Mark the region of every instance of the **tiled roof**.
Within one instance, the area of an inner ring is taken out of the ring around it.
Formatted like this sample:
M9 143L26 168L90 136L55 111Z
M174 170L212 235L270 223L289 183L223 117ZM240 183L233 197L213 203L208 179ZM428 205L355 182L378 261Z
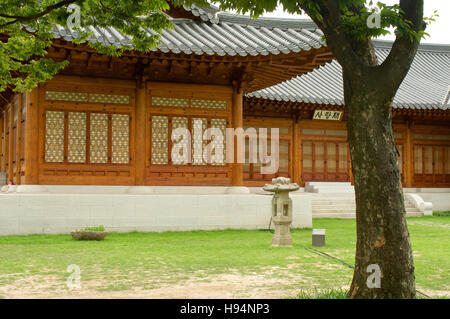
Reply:
M322 39L323 34L317 26L309 20L266 18L255 20L245 16L221 12L215 7L200 8L193 6L184 8L197 16L203 21L196 21L189 19L171 19L175 29L163 30L160 44L154 51L203 55L202 54L223 56L228 55L233 56L262 55L298 52L315 48L319 48L325 45ZM88 41L117 46L131 45L130 37L124 35L114 28L87 27L83 30L93 32L93 36ZM57 25L53 31L56 38L60 38L70 41L77 37L78 32ZM145 30L150 34L155 34L154 30Z
M424 44L420 47L409 71L394 99L394 107L400 108L434 109L441 108L446 95L450 87L450 45L438 45ZM248 97L254 97L282 101L286 101L323 104L344 105L343 90L342 69L339 63L335 60L311 72L271 87L247 94ZM374 41L378 58L382 61L386 58L393 42L383 41Z

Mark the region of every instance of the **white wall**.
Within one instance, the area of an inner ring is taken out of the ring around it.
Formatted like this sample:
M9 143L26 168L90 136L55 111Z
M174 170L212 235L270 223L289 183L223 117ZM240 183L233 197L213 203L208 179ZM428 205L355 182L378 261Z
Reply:
M65 193L43 192L45 193L0 193L0 235L33 234L47 234L68 233L77 228L102 225L109 231L121 232L136 231L158 231L236 229L263 229L268 227L271 214L271 196L254 194L151 194L147 195L135 194L128 194L121 192L105 194ZM293 201L293 227L304 228L312 228L312 208L310 194L296 194L291 197Z

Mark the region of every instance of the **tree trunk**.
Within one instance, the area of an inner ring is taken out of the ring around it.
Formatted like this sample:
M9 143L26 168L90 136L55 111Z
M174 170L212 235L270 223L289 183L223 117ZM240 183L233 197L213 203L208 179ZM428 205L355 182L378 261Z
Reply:
M357 240L356 246L355 269L349 293L349 298L415 298L415 281L412 251L406 221L406 215L398 162L399 154L394 141L392 126L392 96L384 90L383 85L367 75L362 75L357 82L352 82L344 73L344 80L345 104L348 121L348 134L355 187L356 205ZM380 282L377 282L376 269L380 269Z

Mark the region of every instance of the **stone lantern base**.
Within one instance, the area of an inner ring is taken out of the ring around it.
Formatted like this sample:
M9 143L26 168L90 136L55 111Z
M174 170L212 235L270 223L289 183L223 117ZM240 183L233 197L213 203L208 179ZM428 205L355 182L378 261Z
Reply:
M275 228L275 233L272 239L272 246L292 246L292 238L290 234L290 224L278 224Z

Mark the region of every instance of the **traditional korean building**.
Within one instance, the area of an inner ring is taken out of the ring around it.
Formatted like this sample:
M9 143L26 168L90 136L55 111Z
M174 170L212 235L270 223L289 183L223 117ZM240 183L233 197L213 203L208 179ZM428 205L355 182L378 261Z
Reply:
M348 149L340 67L322 40L323 33L309 20L269 18L251 19L247 17L219 11L215 8L194 7L171 8L167 13L171 18L175 29L163 31L160 45L149 53L128 51L118 58L100 54L85 44L73 44L76 33L64 27L54 27L55 40L47 55L58 61L69 59L70 64L58 75L29 92L18 94L4 92L0 101L1 158L0 169L16 184L67 185L134 185L261 186L275 176L287 176L302 185L309 181L351 181L351 163ZM408 187L450 187L450 109L442 105L450 84L450 46L422 44L407 77L400 88L394 103L394 127L403 184ZM193 151L193 162L186 163L171 154L172 142L170 138L173 130L182 127L192 130L199 122L203 129L218 128L224 132L227 127L280 128L280 164L277 174L260 174L260 163L229 164L223 160L207 163ZM94 34L89 41L120 46L131 44L129 39L113 28L90 28ZM387 56L390 43L375 42L380 60Z

